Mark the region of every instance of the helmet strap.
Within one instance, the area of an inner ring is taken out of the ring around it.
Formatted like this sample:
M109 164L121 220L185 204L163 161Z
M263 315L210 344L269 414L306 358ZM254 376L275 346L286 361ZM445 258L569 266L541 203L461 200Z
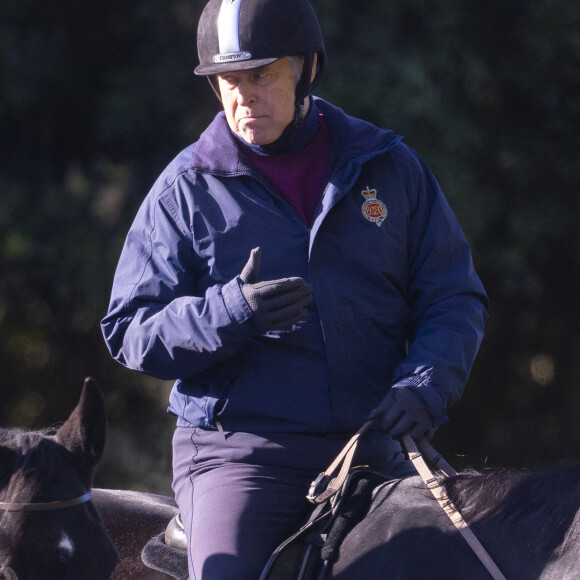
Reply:
M312 87L311 83L311 79L313 63L313 51L307 51L304 55L304 60L301 75L297 84L295 93L296 97L295 114L294 123L296 127L302 126L304 119L304 103L306 98L310 95Z
M208 75L207 78L209 82L210 85L217 96L220 102L222 101L220 89L219 90L218 76L216 75Z

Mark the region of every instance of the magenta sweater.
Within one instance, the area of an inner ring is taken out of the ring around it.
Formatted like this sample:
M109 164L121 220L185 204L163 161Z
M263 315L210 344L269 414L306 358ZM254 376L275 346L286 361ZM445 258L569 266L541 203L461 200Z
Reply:
M320 200L331 155L331 140L330 133L321 113L319 113L319 127L312 142L304 148L294 153L266 156L255 153L249 149L245 149L252 163L268 181L272 186L295 210L305 224L310 227Z

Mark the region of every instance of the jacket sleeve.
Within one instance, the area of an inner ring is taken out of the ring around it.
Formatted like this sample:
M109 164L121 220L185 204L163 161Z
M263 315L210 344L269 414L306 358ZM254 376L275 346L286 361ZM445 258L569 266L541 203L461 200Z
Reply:
M460 227L433 174L420 157L416 156L410 179L411 216L410 221L408 306L410 311L410 338L407 357L396 369L392 387L414 387L425 402L437 427L448 421L446 410L461 397L482 339L489 306L487 295L475 271L469 246Z
M108 312L101 324L103 335L113 358L129 368L141 371L164 380L191 377L202 373L237 353L248 339L257 334L250 310L241 293L239 277L235 276L229 281L199 290L199 273L203 266L195 253L191 230L184 222L185 211L174 200L169 187L159 193L153 189L144 201L127 236L116 270Z

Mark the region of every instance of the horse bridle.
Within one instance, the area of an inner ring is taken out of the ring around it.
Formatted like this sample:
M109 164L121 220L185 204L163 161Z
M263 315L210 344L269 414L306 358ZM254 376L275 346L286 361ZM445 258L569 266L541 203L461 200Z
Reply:
M0 511L13 512L35 512L50 511L67 508L85 503L92 499L92 496L90 492L86 492L85 494L68 500L45 502L16 503L12 502L0 502Z
M27 503L7 502L0 502L0 511L7 512L40 512L64 509L85 503L92 499L92 495L89 491L79 496L66 500L47 502L31 502ZM17 576L11 567L5 564L0 566L0 580L17 580Z

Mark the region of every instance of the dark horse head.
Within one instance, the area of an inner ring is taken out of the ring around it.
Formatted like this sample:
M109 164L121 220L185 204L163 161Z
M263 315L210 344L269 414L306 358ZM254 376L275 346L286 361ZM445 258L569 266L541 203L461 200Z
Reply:
M8 580L101 580L110 578L118 557L117 550L106 532L100 516L90 499L93 471L103 452L105 440L106 418L102 394L94 381L86 379L79 403L65 423L54 433L28 432L18 429L0 429L0 578Z

